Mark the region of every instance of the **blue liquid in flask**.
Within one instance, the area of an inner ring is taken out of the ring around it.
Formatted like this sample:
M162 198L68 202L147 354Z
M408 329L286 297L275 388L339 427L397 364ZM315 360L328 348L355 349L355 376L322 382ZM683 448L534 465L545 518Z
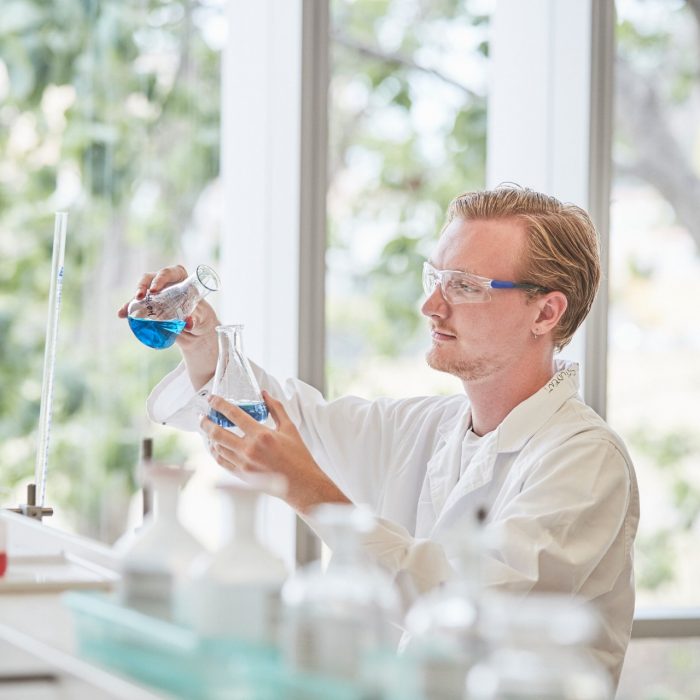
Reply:
M164 349L172 346L175 341L177 336L185 328L185 321L175 319L160 321L145 319L139 319L128 316L128 322L130 327L135 336L144 344L155 349Z
M265 421L268 415L268 408L264 402L260 401L258 402L236 403L237 407L243 410L254 419L259 422ZM231 421L221 413L213 409L209 409L208 416L213 422L225 428L236 427L236 424Z

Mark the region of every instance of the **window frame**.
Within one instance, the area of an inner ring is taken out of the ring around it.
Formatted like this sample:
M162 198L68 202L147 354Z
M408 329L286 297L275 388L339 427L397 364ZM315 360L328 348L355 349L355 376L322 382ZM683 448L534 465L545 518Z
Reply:
M327 115L329 23L329 0L228 0L229 34L222 66L222 190L224 194L221 252L221 268L228 292L222 300L222 318L246 324L246 354L276 377L297 377L323 392L325 377L325 292ZM292 566L319 558L320 542L286 505L270 498L266 502L263 537Z

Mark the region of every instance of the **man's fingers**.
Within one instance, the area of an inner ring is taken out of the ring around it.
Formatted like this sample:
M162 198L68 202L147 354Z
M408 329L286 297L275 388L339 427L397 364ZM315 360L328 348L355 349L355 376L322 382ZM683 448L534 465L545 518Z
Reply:
M282 402L272 397L267 391L263 390L262 392L263 398L268 408L270 413L278 427L291 422Z
M254 431L260 427L257 421L239 407L225 400L221 396L211 395L209 398L209 404L212 408L220 413L237 426L245 433L249 433Z
M146 289L154 294L159 292L167 287L182 281L188 277L187 271L181 264L176 266L168 267L159 270L151 280L149 285Z
M233 472L245 470L245 466L241 460L239 454L220 443L210 443L210 452L219 465Z
M152 281L156 275L156 273L149 272L144 274L141 278L137 286L136 292L134 297L136 300L140 300L144 298ZM128 307L131 300L125 303L117 312L118 317L122 318L126 318L128 314Z
M145 298L148 292L155 294L159 292L168 286L175 284L187 278L187 270L181 265L167 267L160 270L156 273L152 272L145 273L139 280L134 298L139 301ZM117 312L120 318L126 318L128 314L128 306L130 302L126 302Z
M235 445L239 444L242 439L241 436L219 425L206 415L202 415L200 421L200 427L204 433L208 436L210 445L211 443Z
M137 285L137 289L135 297L137 299L142 299L146 294L152 282L157 275L158 274L150 272L144 274Z

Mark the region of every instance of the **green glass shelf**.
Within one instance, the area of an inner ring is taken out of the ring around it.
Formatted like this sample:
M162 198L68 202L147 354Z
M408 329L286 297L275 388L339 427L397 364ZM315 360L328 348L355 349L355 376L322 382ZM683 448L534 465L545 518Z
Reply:
M79 653L85 658L121 673L147 685L162 690L176 698L196 700L368 700L378 696L349 683L331 678L293 673L283 666L278 650L271 648L253 646L234 639L204 640L192 630L177 624L122 605L114 595L94 592L70 592L63 595L64 602L73 611ZM383 672L402 679L402 689L380 695L387 700L411 700L416 697L408 690L413 683L406 684L408 676L399 658L392 654L381 661Z

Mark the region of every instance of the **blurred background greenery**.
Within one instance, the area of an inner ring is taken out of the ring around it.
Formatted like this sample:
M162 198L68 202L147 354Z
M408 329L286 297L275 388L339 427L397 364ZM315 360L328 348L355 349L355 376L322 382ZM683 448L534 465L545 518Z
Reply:
M197 210L219 173L219 45L206 29L223 18L221 6L199 3L81 0L47 3L40 0L13 0L3 3L0 31L0 466L4 488L33 480L36 434L40 398L54 211L67 209L69 216L47 498L63 526L111 542L123 531L140 438L154 431L145 419L144 402L149 389L175 362L175 351L152 352L134 341L125 323L115 317L118 307L131 297L141 273L187 256L189 239L206 240L205 255L216 262L218 233L197 220ZM184 460L186 450L182 438L168 431L156 441L157 457Z

